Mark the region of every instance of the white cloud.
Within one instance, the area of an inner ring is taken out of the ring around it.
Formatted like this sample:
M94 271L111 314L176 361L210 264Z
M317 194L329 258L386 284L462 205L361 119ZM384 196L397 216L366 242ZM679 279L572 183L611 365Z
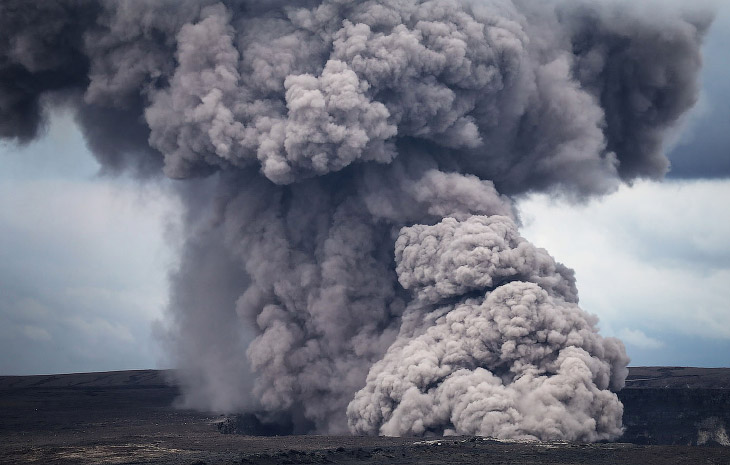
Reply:
M533 196L520 202L524 222L523 235L548 251L560 261L575 269L583 309L599 315L605 333L616 335L619 328L640 327L649 334L668 333L728 340L730 336L730 204L730 180L718 181L668 182L662 183L638 182L632 187L624 186L614 195L583 205L574 206L552 201L544 196Z
M44 329L40 327L34 326L25 325L22 329L25 336L35 342L48 341L52 339L51 335Z
M618 332L618 336L626 343L642 348L651 349L658 349L663 347L664 343L657 339L647 336L643 331L634 329L624 328Z

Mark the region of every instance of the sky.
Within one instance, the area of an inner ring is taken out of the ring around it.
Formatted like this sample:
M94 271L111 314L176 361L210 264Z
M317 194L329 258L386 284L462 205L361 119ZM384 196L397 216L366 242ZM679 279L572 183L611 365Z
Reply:
M44 137L24 147L0 142L0 354L0 374L39 374L169 367L153 335L153 326L162 318L167 299L167 273L175 265L174 229L178 207L169 191L171 181L140 183L129 178L102 176L70 114L55 113ZM728 64L723 44L730 43L730 6L722 8L704 47L705 61L700 102L676 132L667 149L673 168L664 183L639 181L609 196L576 206L538 194L518 200L524 236L576 271L582 308L599 316L602 335L621 337L634 365L730 366L730 130L730 81L726 77Z
M35 374L151 368L160 363L160 354L151 334L151 327L165 306L167 270L174 262L173 250L166 240L174 223L175 204L164 183L143 185L129 179L98 176L98 165L84 146L83 138L68 115L54 114L45 137L21 149L9 144L0 145L0 322L0 374Z

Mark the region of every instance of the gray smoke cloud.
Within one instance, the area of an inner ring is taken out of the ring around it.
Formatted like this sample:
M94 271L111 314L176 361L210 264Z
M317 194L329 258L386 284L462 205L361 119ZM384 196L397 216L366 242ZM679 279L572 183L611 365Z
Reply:
M661 141L697 99L701 41L713 15L670 6L651 16L625 1L432 0L176 1L65 0L57 2L8 1L0 3L0 136L23 144L40 134L48 106L71 106L93 153L108 173L127 171L150 179L162 174L182 180L177 187L184 207L180 266L171 274L169 319L160 333L179 370L186 405L219 411L256 411L261 420L291 425L294 432L391 434L464 433L520 438L596 440L616 438L621 432L621 405L613 392L622 387L628 361L620 341L598 336L596 319L580 309L572 271L519 237L512 197L541 190L576 199L605 194L638 177L661 178L668 168Z
M622 405L613 391L623 387L628 359L620 341L600 338L596 327L597 319L578 308L573 273L558 264L542 249L536 248L518 236L516 225L508 217L496 216L472 216L464 221L448 218L433 226L417 225L401 229L395 252L399 282L416 296L404 313L398 338L369 372L366 385L355 396L347 411L351 429L357 433L395 435L424 434L467 434L520 439L562 439L588 441L615 438L621 434ZM448 300L467 294L474 294L449 305Z

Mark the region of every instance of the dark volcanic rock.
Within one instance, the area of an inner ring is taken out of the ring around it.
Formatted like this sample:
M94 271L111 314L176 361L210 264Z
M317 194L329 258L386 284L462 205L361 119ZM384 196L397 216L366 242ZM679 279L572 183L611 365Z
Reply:
M730 425L730 389L711 389L645 388L635 389L623 389L618 395L624 405L624 424L627 430L620 440L637 444L717 445L730 446L727 432Z
M704 463L730 465L730 447L695 447L687 444L726 445L730 394L730 369L711 370L680 368L632 368L626 389L619 394L625 404L626 433L619 443L588 444L505 441L483 438L398 438L343 436L274 436L285 430L268 430L252 415L226 417L174 408L173 403L179 389L164 383L169 374L147 371L16 377L0 377L0 464L121 464L144 463L179 465L317 463L356 464L397 463L406 464L437 463L462 464L495 463L520 465L533 464L627 464L659 465Z
M292 425L270 424L261 422L255 414L249 413L237 415L229 415L225 417L217 423L218 430L224 434L239 434L251 436L279 436L292 434Z
M705 368L683 367L630 367L626 382L626 388L631 389L648 388L675 389L730 389L730 368Z
M730 424L730 370L725 368L649 367L632 367L630 371L625 388L618 395L624 405L624 415L623 419L626 430L621 441L639 444L712 445L730 446L728 435Z

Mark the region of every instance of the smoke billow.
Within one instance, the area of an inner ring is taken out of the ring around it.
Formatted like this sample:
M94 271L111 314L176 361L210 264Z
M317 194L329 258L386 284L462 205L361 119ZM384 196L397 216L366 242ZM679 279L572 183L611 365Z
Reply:
M382 359L370 369L366 385L348 406L348 416L353 432L394 435L433 433L468 434L514 438L558 438L589 441L614 438L621 434L622 405L609 389L622 388L628 361L622 345L614 339L603 339L597 334L595 318L579 309L572 271L556 263L543 249L536 248L518 236L514 222L504 216L489 216L473 216L462 222L449 217L434 226L418 225L401 229L395 252L399 282L415 296L404 312L399 336Z
M621 341L599 336L596 318L580 310L572 271L520 237L512 197L542 190L575 199L604 194L638 177L661 178L668 168L661 141L696 100L701 41L712 14L666 6L649 16L625 1L430 0L326 1L179 0L25 2L12 0L0 3L0 136L24 143L39 135L48 106L71 106L89 146L106 172L128 171L150 179L162 173L176 180L185 209L180 265L171 275L171 293L165 343L178 366L187 405L221 411L254 410L262 421L293 425L294 431L381 434L477 434L508 438L599 440L620 436L622 407L614 392L623 386L628 361Z

